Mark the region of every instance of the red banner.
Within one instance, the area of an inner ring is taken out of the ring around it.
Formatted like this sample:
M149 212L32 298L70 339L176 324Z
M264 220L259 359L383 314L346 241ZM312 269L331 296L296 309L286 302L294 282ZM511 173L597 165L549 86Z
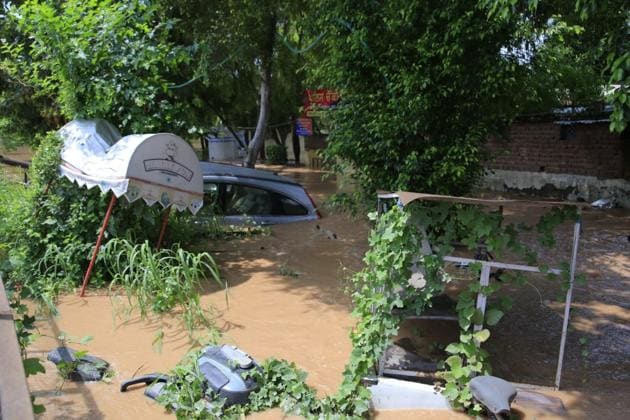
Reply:
M340 99L339 93L337 91L323 88L314 90L309 89L305 91L304 100L304 115L308 117L315 117L320 116L320 111L324 109L329 109L338 103Z
M321 108L328 108L336 104L340 99L338 92L330 89L318 89L314 90L305 90L305 108L310 110L314 106Z

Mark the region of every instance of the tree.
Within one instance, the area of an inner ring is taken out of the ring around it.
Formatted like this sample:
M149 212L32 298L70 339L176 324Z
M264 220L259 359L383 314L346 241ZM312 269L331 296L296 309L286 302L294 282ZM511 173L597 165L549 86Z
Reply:
M1 64L9 45L28 41L22 36L14 22L9 18L8 13L10 9L9 3L3 2L0 5L0 146L10 148L25 144L33 146L37 144L41 134L55 127L58 123L57 117L58 113L54 104L49 98L35 97L35 89L25 81L18 78L13 78L6 72Z
M328 31L320 51L321 60L312 79L322 86L340 89L342 102L330 115L331 129L324 155L325 163L339 169L349 164L362 187L369 191L377 189L407 189L440 193L464 193L473 185L483 171L481 145L489 133L500 131L514 115L514 100L518 63L515 58L501 54L502 49L514 42L515 25L511 22L488 20L485 11L469 1L435 2L392 1L381 3L369 1L330 1L321 4L320 28Z
M58 113L57 121L79 118L106 118L126 132L171 131L184 134L191 128L186 119L189 103L176 101L169 87L178 67L187 61L187 57L181 49L169 43L167 38L171 22L158 22L155 8L139 1L117 3L107 0L89 2L69 0L62 2L29 1L10 10L9 15L22 36L16 42L4 47L1 68L14 81L20 81L33 91L33 96L37 101L51 102Z
M180 45L187 45L194 56L191 79L199 82L189 87L193 92L212 91L215 95L206 95L207 102L216 112L223 124L231 128L241 125L250 126L255 121L256 130L249 144L245 165L253 166L263 145L269 121L286 122L291 114L297 113L300 101L302 57L280 43L298 32L299 22L308 8L301 2L270 0L256 2L245 0L232 0L210 3L199 1L183 2L175 4L165 3L160 7L166 15L178 20L173 38L174 42Z
M0 107L7 110L0 118L0 127L25 128L42 126L27 123L34 119L27 112L34 109L45 116L46 128L57 128L70 118L106 118L126 132L170 131L186 136L205 134L219 122L233 131L238 126L251 126L259 114L259 125L247 160L252 166L262 145L268 120L275 123L288 121L290 115L297 112L300 100L303 58L280 45L279 40L296 33L296 19L304 14L300 3L275 0L255 2L245 0L169 2L159 0L123 2L112 0L78 1L31 0L12 6L3 5L8 13L0 15L4 25L0 33L13 41L3 44L0 54ZM14 106L26 101L31 107ZM25 135L13 142L24 141Z
M270 97L271 89L272 67L276 34L276 28L278 21L277 11L266 4L260 8L261 12L256 18L255 25L259 26L259 54L257 58L257 67L259 68L260 82L259 114L254 135L248 147L247 155L244 161L244 166L250 167L254 167L257 158L264 144L264 138L270 112Z
M508 0L482 0L481 4L486 8L489 18L516 22L519 27L528 29L519 32L523 41L537 34L545 34L549 28L572 28L576 35L571 39L559 38L561 45L556 44L553 39L549 42L541 42L537 51L558 63L568 58L567 68L572 67L575 76L582 77L586 74L591 73L586 79L599 90L593 99L599 99L603 96L613 109L610 126L611 131L620 133L624 131L630 118L630 40L627 35L630 24L630 9L625 0L589 0L542 2L531 0L516 2ZM553 68L539 68L538 75L543 71L552 74L560 74ZM581 83L583 88L587 83Z
M440 2L424 1L357 2L328 0L319 8L326 11L318 20L321 30L328 30L311 80L323 87L334 87L341 91L342 101L335 111L329 113L331 134L324 154L325 164L345 172L349 166L364 189L411 189L431 192L460 194L468 191L482 175L484 156L482 145L489 134L501 135L516 115L534 112L547 112L558 106L591 105L602 100L602 90L609 90L608 99L614 109L611 121L611 130L622 131L628 119L630 59L627 36L628 12L620 0L599 1L595 0L550 2L498 0Z

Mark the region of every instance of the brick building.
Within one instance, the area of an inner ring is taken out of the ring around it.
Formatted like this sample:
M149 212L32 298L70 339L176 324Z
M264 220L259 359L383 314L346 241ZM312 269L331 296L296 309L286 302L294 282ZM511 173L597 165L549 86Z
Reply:
M622 135L610 133L608 115L602 114L588 116L562 113L517 120L511 127L507 138L492 137L488 140L486 147L491 157L485 165L491 170L484 183L485 187L500 191L525 191L559 198L592 200L603 197L612 198L619 204L626 206L630 205L630 140L627 129Z

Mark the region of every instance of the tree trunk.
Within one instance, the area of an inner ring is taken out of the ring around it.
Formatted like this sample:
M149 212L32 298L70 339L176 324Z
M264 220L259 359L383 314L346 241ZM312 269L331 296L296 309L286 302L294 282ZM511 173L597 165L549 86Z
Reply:
M267 38L262 55L261 63L260 102L260 110L255 132L253 138L249 144L247 155L243 165L250 168L254 167L258 156L263 146L270 110L271 75L272 71L273 50L275 41L276 25L276 16L273 14L269 15Z
M249 144L248 151L244 165L244 166L252 168L254 167L258 156L264 143L264 139L269 115L269 108L270 84L271 74L269 66L266 66L269 68L261 70L260 101L260 106L259 115L254 135Z
M300 162L300 145L299 136L296 135L295 130L295 116L291 114L291 137L293 149L294 158L296 167L297 166L299 166Z

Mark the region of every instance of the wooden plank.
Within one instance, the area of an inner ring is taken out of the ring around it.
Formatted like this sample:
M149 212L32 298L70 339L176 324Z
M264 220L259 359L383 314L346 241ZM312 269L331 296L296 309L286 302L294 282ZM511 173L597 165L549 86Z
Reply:
M26 161L23 161L10 158L0 155L0 163L5 164L11 166L15 166L20 167L24 169L28 169L30 166L30 162Z
M5 420L26 420L34 418L31 401L24 370L11 311L2 280L1 276L0 279L0 321L0 419Z

